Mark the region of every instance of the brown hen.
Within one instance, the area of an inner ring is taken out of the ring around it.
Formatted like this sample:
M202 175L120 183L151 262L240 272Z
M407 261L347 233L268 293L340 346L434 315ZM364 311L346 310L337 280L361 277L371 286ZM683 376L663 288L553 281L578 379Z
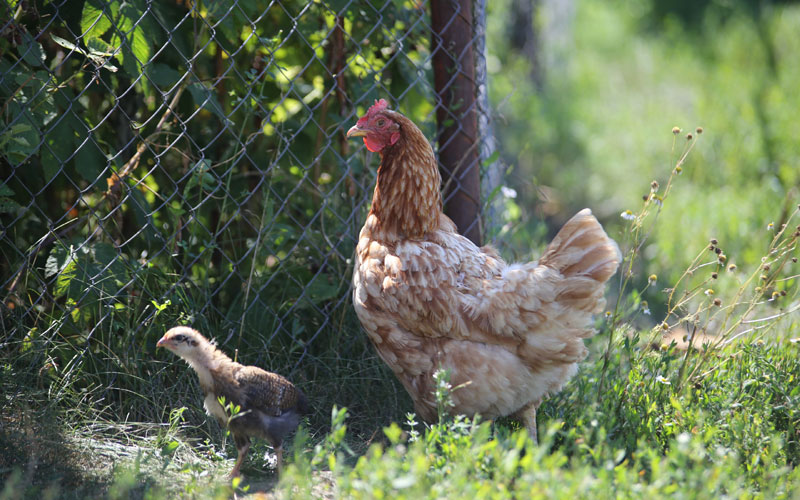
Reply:
M276 451L278 474L282 468L282 445L286 436L297 428L301 416L309 411L307 401L303 393L284 377L264 370L255 366L244 366L232 360L196 330L183 326L171 328L158 342L156 346L166 348L184 359L197 373L201 387L205 395L204 404L206 411L231 431L239 456L230 475L236 477L251 445L250 437L259 437L267 440ZM241 407L236 415L230 416L218 401L223 396L227 402Z
M451 383L456 388L452 395L455 413L493 418L514 415L536 440L536 409L547 395L557 392L577 370L577 364L588 354L582 340L593 335L592 314L603 310L605 282L615 273L621 258L617 244L608 237L589 209L584 209L567 222L537 262L506 264L492 247L480 247L457 233L455 224L442 212L441 179L432 147L415 124L380 100L347 132L348 137L362 136L368 149L381 155L371 209L360 233L353 279L354 307L363 326L381 358L390 366L413 400L417 413L428 422L437 418L433 373L440 369L449 370Z

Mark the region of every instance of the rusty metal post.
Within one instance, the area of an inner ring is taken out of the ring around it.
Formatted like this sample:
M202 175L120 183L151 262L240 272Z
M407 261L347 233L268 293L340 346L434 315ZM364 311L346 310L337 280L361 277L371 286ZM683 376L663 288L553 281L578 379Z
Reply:
M438 130L439 160L442 168L445 205L445 212L457 225L459 232L478 245L482 244L480 217L480 180L479 141L477 127L477 116L472 7L472 0L431 0L433 73L435 88L438 98L436 111Z

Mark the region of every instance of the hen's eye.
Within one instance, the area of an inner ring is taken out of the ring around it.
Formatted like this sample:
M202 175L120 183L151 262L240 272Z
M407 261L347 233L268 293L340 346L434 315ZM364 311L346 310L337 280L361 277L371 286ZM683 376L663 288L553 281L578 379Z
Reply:
M383 127L385 124L386 123L384 119L379 119L377 122L377 126L379 127Z

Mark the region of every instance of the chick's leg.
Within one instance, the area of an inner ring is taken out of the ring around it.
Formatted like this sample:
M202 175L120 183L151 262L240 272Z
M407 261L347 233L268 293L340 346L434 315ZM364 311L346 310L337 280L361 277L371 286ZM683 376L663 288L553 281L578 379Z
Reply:
M513 415L527 430L529 435L534 443L538 444L538 436L536 418L536 411L541 401L537 401L527 404L529 405L524 406Z
M229 476L232 478L240 476L240 469L243 462L249 450L251 443L250 439L245 436L234 435L234 441L237 448L238 453L238 457L234 467L231 472Z
M282 454L283 450L281 445L279 445L279 446L275 448L276 453L276 457L277 471L279 477L281 476L282 472Z

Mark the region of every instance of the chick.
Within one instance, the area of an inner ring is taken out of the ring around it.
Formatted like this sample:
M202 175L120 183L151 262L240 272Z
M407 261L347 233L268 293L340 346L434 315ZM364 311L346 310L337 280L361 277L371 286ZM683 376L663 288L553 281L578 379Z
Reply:
M204 406L207 412L230 430L239 455L230 476L236 477L251 445L251 437L265 438L276 451L278 474L282 471L282 445L286 436L297 428L301 416L310 410L305 395L284 377L253 366L245 366L233 361L200 333L190 327L180 326L168 330L157 343L157 347L164 347L184 359L197 373L201 387L205 395ZM231 418L217 400L221 397L242 409Z

